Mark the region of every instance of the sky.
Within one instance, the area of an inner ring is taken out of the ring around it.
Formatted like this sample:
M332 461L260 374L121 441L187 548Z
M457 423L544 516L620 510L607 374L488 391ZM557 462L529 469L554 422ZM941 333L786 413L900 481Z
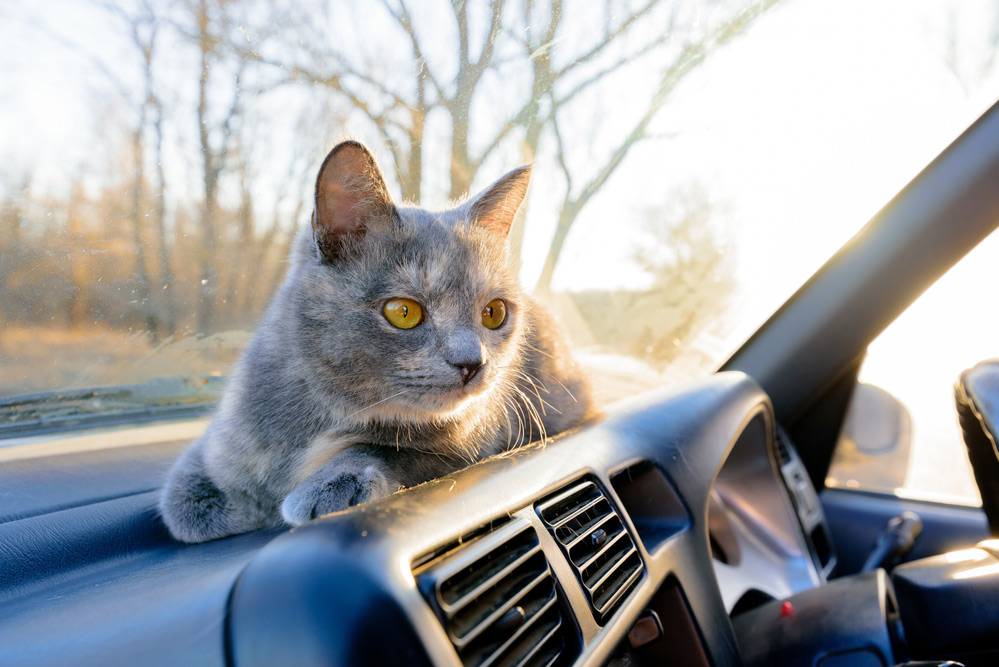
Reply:
M606 192L579 220L580 232L566 251L587 267L571 274L567 265L557 277L558 284L597 286L611 281L628 250L627 239L600 232L610 220L637 216L652 190L667 195L672 187L698 181L729 211L739 251L737 273L757 318L769 314L969 124L999 97L999 66L994 66L987 77L970 81L967 92L942 57L936 28L947 15L947 2L846 2L792 2L766 15L750 33L721 50L682 86L660 115L653 131L666 137L640 145ZM961 2L963 65L986 60L988 30L999 23L997 3ZM592 266L593 256L613 254L603 272Z

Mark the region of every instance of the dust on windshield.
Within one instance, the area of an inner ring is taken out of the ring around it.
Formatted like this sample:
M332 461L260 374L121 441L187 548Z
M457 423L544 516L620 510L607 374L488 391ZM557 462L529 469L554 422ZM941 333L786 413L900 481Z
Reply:
M985 108L999 85L999 9L959 2L869 7L866 3L612 1L573 4L570 12L560 2L320 3L268 4L203 0L191 3L23 3L2 9L0 226L0 396L7 397L7 420L47 405L100 412L213 400L287 268L288 244L312 211L313 174L326 150L343 135L362 139L377 155L396 200L420 200L430 209L474 190L517 165L534 163L533 185L510 239L522 281L558 312L603 401L711 371L911 177Z

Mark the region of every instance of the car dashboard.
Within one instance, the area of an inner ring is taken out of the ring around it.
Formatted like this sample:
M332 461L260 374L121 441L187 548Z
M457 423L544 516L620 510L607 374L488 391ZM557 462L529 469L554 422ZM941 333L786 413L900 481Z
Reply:
M574 433L506 453L445 477L288 531L255 533L199 545L179 545L168 538L155 512L155 489L0 523L0 600L0 661L4 664L120 664L401 664L480 665L655 664L714 665L741 664L740 649L729 617L735 610L821 586L834 564L820 507L793 448L777 430L768 397L748 376L732 371L634 399ZM61 532L67 547L55 549L43 537ZM177 443L161 453L165 467L180 449ZM81 475L93 470L93 460L80 460Z

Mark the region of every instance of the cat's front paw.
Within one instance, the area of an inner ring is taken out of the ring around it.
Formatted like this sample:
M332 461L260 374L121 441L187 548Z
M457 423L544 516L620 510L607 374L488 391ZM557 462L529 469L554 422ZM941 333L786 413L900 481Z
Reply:
M287 523L296 526L301 525L323 515L343 510L355 505L390 494L390 486L385 474L375 465L368 465L363 468L356 470L337 469L328 471L322 469L318 472L327 474L315 474L293 490L281 505L282 516Z

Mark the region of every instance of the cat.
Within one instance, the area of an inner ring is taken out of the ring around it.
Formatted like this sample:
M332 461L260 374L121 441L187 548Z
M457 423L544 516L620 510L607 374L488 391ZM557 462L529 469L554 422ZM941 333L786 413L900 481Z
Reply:
M506 236L529 187L530 166L511 171L471 200L439 213L393 203L374 157L361 143L345 140L330 151L318 172L311 228L304 225L294 240L287 276L236 366L209 427L182 455L169 473L160 501L160 512L172 536L182 542L200 542L287 523L293 526L440 476L486 457L569 429L592 416L587 385L552 317L524 292L508 265Z

